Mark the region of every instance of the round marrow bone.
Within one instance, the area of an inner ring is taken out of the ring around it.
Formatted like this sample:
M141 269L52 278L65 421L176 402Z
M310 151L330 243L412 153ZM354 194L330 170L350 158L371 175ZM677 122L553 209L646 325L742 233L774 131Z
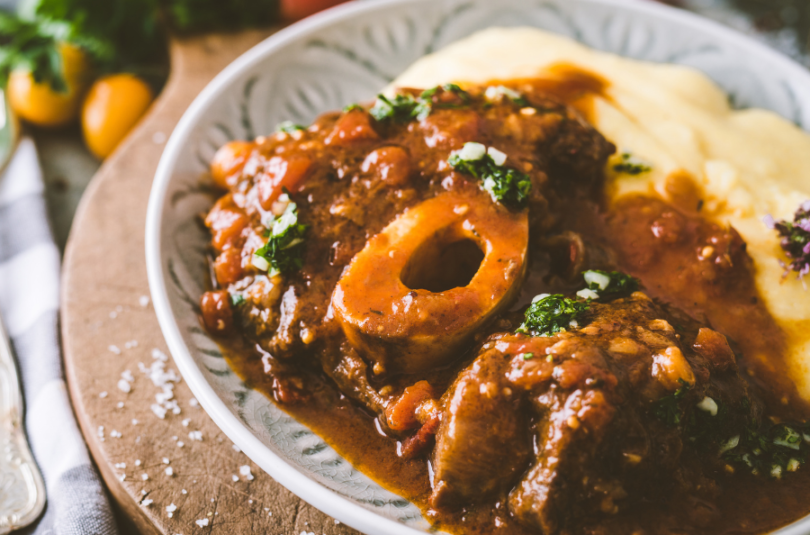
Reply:
M529 228L527 210L513 212L498 204L478 188L468 187L461 191L446 192L424 202L399 216L377 235L370 239L363 250L356 255L336 286L332 298L333 309L350 343L367 359L372 362L375 373L390 372L416 373L425 372L449 361L461 346L474 335L479 327L505 307L516 296L525 275Z

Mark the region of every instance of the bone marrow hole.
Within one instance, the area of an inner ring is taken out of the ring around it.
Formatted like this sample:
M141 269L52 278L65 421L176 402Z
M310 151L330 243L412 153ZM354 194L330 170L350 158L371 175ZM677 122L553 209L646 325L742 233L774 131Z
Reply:
M418 247L405 266L401 275L401 282L411 290L425 290L435 293L440 293L455 288L467 286L478 271L485 256L484 252L474 240L457 236L438 234Z

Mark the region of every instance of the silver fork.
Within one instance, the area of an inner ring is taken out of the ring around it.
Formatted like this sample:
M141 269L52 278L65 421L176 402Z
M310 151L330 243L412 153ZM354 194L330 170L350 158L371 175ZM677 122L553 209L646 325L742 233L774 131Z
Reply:
M0 416L1 420L0 425L0 534L5 534L30 524L39 516L45 505L45 491L42 477L30 451L22 426L23 418L23 406L18 374L6 330L0 317Z
M7 331L0 315L0 535L2 535L31 524L41 513L45 505L46 495L42 477L29 448L23 428L23 403L18 372ZM0 171L1 173L16 144L17 125L9 110L4 92L0 89L0 98L3 104L0 108Z

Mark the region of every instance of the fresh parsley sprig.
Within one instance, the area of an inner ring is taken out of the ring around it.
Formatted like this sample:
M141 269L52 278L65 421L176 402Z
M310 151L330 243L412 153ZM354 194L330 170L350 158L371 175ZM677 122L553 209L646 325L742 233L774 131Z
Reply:
M253 264L261 269L270 270L270 276L280 273L284 274L300 269L303 264L303 249L305 242L305 236L308 226L298 222L297 205L291 202L280 217L276 218L268 232L268 240L264 246L254 252Z
M537 336L550 336L556 333L564 331L576 325L577 318L584 312L590 309L587 303L567 298L560 294L543 296L532 303L525 313L524 321L515 332Z
M47 83L55 92L64 92L68 89L63 73L62 61L58 48L58 41L64 38L65 30L63 26L40 21L27 21L0 10L0 87L6 87L11 71L19 69L31 72L36 83Z
M495 201L511 207L519 208L524 206L530 194L532 185L529 176L515 169L504 166L506 155L500 151L491 147L487 150L481 143L466 143L462 150L452 153L448 161L452 168L462 173L473 176L481 181L481 187L490 194Z

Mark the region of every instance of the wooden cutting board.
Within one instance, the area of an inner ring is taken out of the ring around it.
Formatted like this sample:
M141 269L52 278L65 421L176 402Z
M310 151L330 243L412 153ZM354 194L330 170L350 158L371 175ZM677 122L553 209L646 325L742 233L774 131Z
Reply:
M64 260L61 314L65 370L76 415L91 453L115 501L144 534L189 534L198 533L347 534L356 532L313 508L279 485L240 452L198 405L182 380L173 388L180 414L167 413L161 420L150 408L160 390L141 367L152 369L168 351L149 299L144 253L145 216L152 179L166 140L188 105L214 75L240 54L272 33L269 29L172 41L171 46L171 75L164 90L140 125L102 166L84 195L73 225ZM175 368L170 357L165 363L166 371Z

